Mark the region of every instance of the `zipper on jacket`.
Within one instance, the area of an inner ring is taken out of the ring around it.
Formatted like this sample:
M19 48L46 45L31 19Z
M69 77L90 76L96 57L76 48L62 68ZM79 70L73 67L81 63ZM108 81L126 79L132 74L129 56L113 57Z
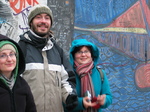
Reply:
M11 104L12 112L16 112L16 108L14 107L16 107L14 99L14 92L13 91L9 89L10 94Z

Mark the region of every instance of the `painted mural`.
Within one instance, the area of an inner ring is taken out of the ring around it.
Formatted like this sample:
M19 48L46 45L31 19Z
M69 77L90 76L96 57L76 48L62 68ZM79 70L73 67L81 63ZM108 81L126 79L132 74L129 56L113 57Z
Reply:
M54 16L54 23L52 29L58 42L64 49L67 54L71 43L72 39L84 38L92 42L99 47L100 53L100 59L98 65L103 68L106 72L110 83L111 89L113 96L113 101L112 105L102 111L107 112L150 112L150 59L150 15L150 0L0 0L0 33L5 35L17 41L19 40L19 35L28 30L27 19L28 13L31 7L37 4L46 4L52 9Z
M93 0L95 1L89 0L76 0L75 5L76 3L75 10L75 27L74 39L81 38L86 38L94 43L99 46L100 52L100 57L99 66L100 66L107 71L107 75L109 79L113 96L113 104L109 108L104 110L106 112L150 112L149 98L150 92L149 94L150 88L150 75L149 71L150 63L149 65L150 54L150 50L149 52L150 47L149 42L150 44L150 31L149 33L150 27L150 0Z

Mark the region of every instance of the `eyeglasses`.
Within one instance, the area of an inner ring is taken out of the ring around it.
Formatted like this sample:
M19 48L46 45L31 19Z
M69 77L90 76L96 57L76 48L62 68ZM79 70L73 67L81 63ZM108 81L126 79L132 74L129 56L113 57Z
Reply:
M8 57L15 58L16 56L16 54L14 53L12 53L8 55L4 54L2 54L0 55L0 59L7 59Z
M85 54L89 54L91 52L87 51L79 51L76 53L80 55L84 53Z

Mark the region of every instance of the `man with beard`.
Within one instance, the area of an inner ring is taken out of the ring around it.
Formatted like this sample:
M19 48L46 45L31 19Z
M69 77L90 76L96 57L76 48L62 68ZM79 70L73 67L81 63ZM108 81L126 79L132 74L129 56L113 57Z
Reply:
M23 51L25 56L26 64L26 69L24 73L23 72L23 77L28 83L32 91L34 98L37 110L37 112L63 112L63 108L62 103L66 104L68 109L69 110L73 109L77 104L77 97L75 89L75 76L71 66L62 49L58 46L50 29L52 25L53 21L53 17L51 9L47 6L39 4L31 8L28 15L28 23L30 27L30 30L21 35L20 36L19 44Z

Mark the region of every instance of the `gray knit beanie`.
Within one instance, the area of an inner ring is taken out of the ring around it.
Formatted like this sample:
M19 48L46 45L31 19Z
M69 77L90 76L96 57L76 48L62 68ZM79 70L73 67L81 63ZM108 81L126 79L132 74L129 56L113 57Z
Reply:
M53 22L53 15L51 10L48 6L40 4L33 6L29 12L28 15L28 24L30 27L30 23L35 16L42 13L45 13L49 15L51 19L51 25Z
M14 47L12 47L14 46L10 44L6 44L4 45L0 48L0 52L4 50L11 50L15 52L16 54L16 51Z

